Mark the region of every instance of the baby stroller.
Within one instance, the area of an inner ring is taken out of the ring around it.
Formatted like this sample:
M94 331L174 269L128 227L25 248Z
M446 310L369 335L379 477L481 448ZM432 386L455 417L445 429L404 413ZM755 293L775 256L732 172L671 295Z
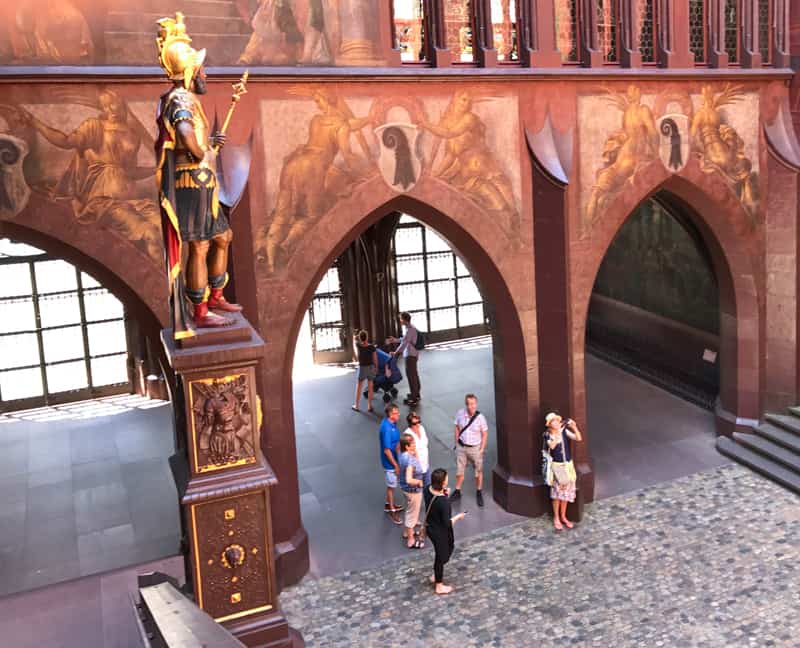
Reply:
M398 391L395 385L401 381L403 377L398 367L396 358L383 350L377 349L378 365L377 375L373 382L375 392L383 391L383 402L388 403L398 395ZM366 399L369 396L366 390L363 394ZM388 365L389 376L386 371Z

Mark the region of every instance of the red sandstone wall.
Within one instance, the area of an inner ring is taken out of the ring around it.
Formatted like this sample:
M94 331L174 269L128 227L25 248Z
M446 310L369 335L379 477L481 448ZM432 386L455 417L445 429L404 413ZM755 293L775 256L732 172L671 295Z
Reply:
M537 505L529 492L539 473L533 433L540 423L533 219L553 206L538 201L526 135L536 135L549 124L559 133L571 133L574 163L567 166L566 248L552 253L568 262L561 290L567 291L569 308L564 367L571 367L571 392L565 397L578 421L585 422L584 345L585 318L596 271L618 227L640 202L663 187L692 207L712 254L722 286L722 408L733 416L758 417L763 404L795 396L796 356L768 332L772 322L792 323L778 312L795 295L795 265L785 241L796 238L796 187L792 170L775 171L761 133L761 120L772 120L785 90L780 81L747 80L735 85L707 77L691 81L561 79L550 81L432 78L426 83L342 77L335 84L323 79L254 79L234 119L230 142L243 143L253 133L253 162L249 189L233 220L237 296L269 345L259 384L265 412L264 449L281 483L274 491L276 540L284 583L303 572L291 552L304 544L299 510L291 383L293 345L313 288L332 261L362 230L393 210L407 211L440 231L462 255L497 312L499 353L496 365L500 491L511 509L529 513ZM18 189L11 207L0 208L5 233L47 236L104 268L153 318L166 323L166 285L161 258L152 151L155 103L165 84L153 80L145 82L58 84L4 83L0 117L0 137L15 143L25 160L12 171ZM81 173L79 150L89 150L97 144L53 144L52 128L67 135L111 127L124 131L136 154L116 162L129 181L99 191ZM680 126L682 168L669 169L659 123L670 115ZM110 90L125 102L124 123L111 124L100 103L101 92ZM223 113L228 103L229 83L218 81L205 101L207 113ZM688 135L694 121L708 129L703 146ZM590 466L586 443L579 460ZM777 351L790 359L770 364ZM389 125L399 129L393 140L386 135ZM283 218L288 228L274 227Z

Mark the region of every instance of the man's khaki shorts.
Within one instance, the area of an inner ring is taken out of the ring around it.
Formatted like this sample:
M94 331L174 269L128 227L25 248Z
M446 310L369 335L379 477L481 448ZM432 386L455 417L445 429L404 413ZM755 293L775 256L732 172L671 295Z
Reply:
M483 456L479 445L475 446L467 446L457 445L457 476L463 476L468 463L473 465L476 474L481 474L483 465Z

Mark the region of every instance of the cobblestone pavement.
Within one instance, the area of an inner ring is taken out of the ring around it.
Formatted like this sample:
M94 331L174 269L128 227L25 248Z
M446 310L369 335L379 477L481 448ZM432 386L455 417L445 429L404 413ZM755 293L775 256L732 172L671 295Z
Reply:
M307 646L406 647L530 646L689 647L800 646L800 498L741 467L730 465L588 505L583 522L572 531L554 532L547 518L529 520L460 542L456 526L456 550L444 578L458 589L450 596L434 596L429 581L433 559L432 547L389 562L377 568L320 579L308 579L281 594L282 605L291 624L303 633Z

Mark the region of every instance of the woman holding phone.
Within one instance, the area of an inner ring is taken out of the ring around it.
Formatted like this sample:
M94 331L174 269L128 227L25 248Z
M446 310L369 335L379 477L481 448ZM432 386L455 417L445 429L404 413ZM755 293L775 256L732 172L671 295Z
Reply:
M551 488L550 492L554 516L554 526L556 530L563 530L562 522L570 530L574 525L566 516L567 505L575 500L577 476L573 462L570 441L581 442L583 437L575 422L569 418L565 423L561 416L551 411L545 418L546 428L544 435L544 443L550 458L547 471L544 477L546 482Z
M451 506L447 491L447 471L442 468L438 468L431 473L431 485L423 491L426 509L425 523L427 535L431 540L435 550L434 573L431 580L434 584L434 590L436 595L446 595L453 591L453 586L443 584L444 565L449 561L454 549L454 540L453 523L461 520L465 517L466 511L452 516Z

